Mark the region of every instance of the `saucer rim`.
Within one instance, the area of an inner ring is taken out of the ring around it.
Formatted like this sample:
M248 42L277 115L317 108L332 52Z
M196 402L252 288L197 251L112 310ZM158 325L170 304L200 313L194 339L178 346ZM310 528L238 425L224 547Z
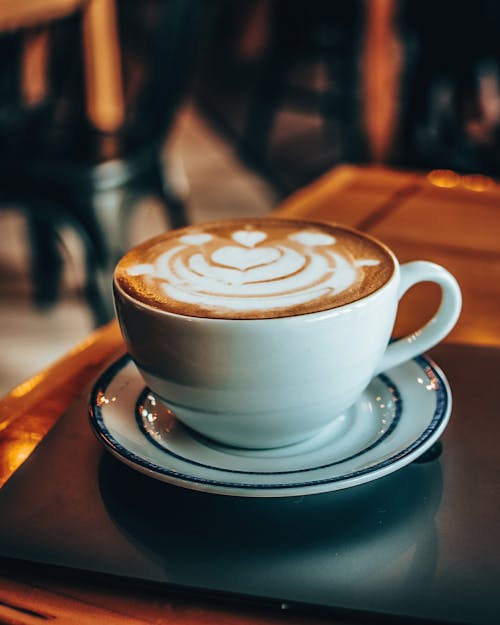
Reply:
M306 468L269 471L259 471L224 468L217 466L211 466L181 455L176 452L161 445L144 426L140 414L140 407L145 396L151 392L147 387L141 392L135 406L135 413L137 426L140 431L151 444L176 460L202 468L224 472L229 474L269 476L274 476L300 474L341 465L359 457L377 447L394 432L400 422L403 409L403 401L398 387L388 375L382 372L376 376L386 386L394 401L394 415L388 428L384 431L373 441L365 447L352 454L333 461ZM202 445L211 445L215 443L188 427L184 426L192 438L200 441ZM299 448L303 442L287 447L287 449ZM224 452L224 444L218 444L216 450ZM302 485L302 481L295 484ZM334 479L342 479L342 476ZM261 450L257 449L256 454Z
M90 395L88 415L92 429L98 440L119 460L130 467L158 480L186 488L219 494L252 497L292 496L328 492L356 486L363 483L377 479L401 468L419 457L437 440L444 430L450 417L452 401L448 382L443 372L432 359L425 355L419 356L393 369L399 369L414 361L425 373L429 379L437 380L439 384L436 389L436 404L433 415L428 424L410 444L380 462L345 474L313 480L285 483L276 483L255 484L214 479L191 475L160 466L130 451L116 440L105 425L101 408L98 404L97 398L126 366L133 362L129 354L125 354L108 366L95 382Z

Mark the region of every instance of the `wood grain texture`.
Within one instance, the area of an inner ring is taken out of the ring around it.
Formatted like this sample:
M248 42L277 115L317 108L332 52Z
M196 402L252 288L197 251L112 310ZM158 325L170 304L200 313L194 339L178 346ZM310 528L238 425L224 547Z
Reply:
M0 487L30 454L81 390L92 381L100 367L111 355L119 351L124 351L124 345L116 322L112 322L92 334L64 357L35 376L19 385L0 401Z

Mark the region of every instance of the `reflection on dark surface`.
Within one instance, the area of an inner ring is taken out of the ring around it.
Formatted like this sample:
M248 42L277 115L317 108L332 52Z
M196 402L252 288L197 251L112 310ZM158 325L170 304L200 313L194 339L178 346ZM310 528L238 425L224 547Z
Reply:
M108 455L103 455L99 469L100 491L105 505L116 526L133 542L164 567L167 578L175 583L302 602L350 606L359 609L400 609L412 611L419 599L432 586L436 561L436 546L434 516L439 505L442 489L441 467L439 462L411 466L390 476L362 486L333 493L302 497L259 499L220 496L176 488L146 477L122 465Z

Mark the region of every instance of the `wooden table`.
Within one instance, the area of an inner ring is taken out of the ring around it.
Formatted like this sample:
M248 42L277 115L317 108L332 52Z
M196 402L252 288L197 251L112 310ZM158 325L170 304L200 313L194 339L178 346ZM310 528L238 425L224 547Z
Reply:
M436 171L426 176L383 169L343 166L330 172L310 186L294 194L278 208L278 214L345 223L371 233L388 243L402 262L413 259L429 259L444 265L456 276L462 288L464 301L462 317L445 342L452 344L500 348L500 186L482 176L460 176L452 172ZM113 622L128 623L277 623L282 621L302 623L326 622L319 617L286 616L253 608L190 599L153 591L128 591L124 597L121 589L106 585L104 590L88 581L68 580L56 575L40 577L39 571L0 571L0 623L39 623L41 619L54 619L61 623ZM0 486L13 474L75 398L85 392L103 363L124 350L117 324L113 322L98 330L61 360L16 388L0 402ZM438 303L438 293L433 285L421 285L405 297L400 309L395 334L405 333L421 324ZM335 622L350 622L341 618Z

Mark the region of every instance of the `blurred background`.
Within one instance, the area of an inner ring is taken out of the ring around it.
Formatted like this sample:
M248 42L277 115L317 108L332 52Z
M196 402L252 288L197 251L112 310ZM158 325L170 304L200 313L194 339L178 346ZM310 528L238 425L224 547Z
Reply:
M112 267L130 246L167 228L225 217L267 214L283 198L340 163L381 164L409 170L448 170L476 175L478 185L500 176L500 5L493 0L456 3L446 0L60 0L0 0L0 394L41 369L113 316L110 285Z

